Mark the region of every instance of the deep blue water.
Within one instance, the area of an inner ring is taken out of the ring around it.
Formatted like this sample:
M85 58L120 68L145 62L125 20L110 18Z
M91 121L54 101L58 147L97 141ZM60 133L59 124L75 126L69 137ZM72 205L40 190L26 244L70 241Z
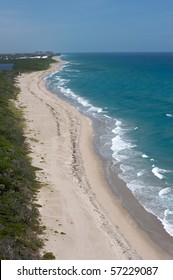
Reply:
M107 174L113 186L113 173L118 173L120 178L126 182L128 187L147 211L152 213L160 219L164 227L169 234L173 236L173 53L100 53L98 54L65 54L60 57L65 63L60 72L52 74L47 80L49 89L66 99L85 114L91 117L94 121L94 127L96 135L97 148L104 160L109 162L109 168L106 169Z

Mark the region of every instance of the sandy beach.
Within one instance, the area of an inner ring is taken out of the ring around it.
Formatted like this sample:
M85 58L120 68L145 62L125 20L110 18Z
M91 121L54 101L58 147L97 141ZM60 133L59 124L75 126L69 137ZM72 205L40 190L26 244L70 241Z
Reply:
M19 84L21 91L18 100L18 106L22 108L26 122L26 128L25 133L28 142L31 148L31 154L33 165L41 168L37 173L38 180L42 182L43 186L38 195L38 202L41 206L39 209L42 224L46 227L43 237L45 245L41 253L46 252L53 252L57 259L126 259L172 259L169 255L152 241L147 233L140 229L130 216L126 209L124 209L120 202L112 193L105 179L101 160L96 155L92 144L93 134L92 124L90 119L82 115L74 108L47 90L45 86L45 82L43 78L59 69L61 62L57 62L51 66L49 70L24 74L19 77ZM117 184L121 184L120 180L117 177Z

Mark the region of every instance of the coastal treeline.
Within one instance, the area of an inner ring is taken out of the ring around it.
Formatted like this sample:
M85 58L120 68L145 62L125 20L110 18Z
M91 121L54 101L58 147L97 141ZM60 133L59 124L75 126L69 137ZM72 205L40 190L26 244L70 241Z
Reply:
M20 90L16 84L16 79L18 74L24 71L29 71L42 70L48 68L49 64L54 61L50 58L47 59L41 60L37 59L37 61L28 59L17 61L19 60L13 61L14 65L14 70L8 71L0 71L0 259L40 259L39 250L43 245L43 241L39 237L43 230L40 224L39 219L38 206L36 202L36 195L39 190L40 185L35 176L36 169L32 166L29 154L30 150L25 140L24 133L24 129L25 123L23 118L22 111L16 108L13 101L15 100L20 91Z
M0 56L0 64L8 63L9 64L13 64L13 70L16 70L17 73L21 72L38 71L45 70L49 67L50 63L54 63L56 61L51 58L53 57L42 58L22 58L19 56L8 55L8 60L6 56Z

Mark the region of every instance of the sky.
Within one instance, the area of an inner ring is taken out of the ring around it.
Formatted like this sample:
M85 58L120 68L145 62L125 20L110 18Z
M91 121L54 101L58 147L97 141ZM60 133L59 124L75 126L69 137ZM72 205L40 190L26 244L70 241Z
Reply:
M63 53L72 52L168 52L173 51L173 0L46 0L0 0L0 53L32 52L35 51L50 51Z

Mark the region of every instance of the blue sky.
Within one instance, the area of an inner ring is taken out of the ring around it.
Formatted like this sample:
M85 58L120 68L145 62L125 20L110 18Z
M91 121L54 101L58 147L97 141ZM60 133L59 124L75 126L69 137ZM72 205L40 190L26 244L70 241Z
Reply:
M57 52L87 52L128 51L173 51L173 0L51 0L47 1L43 0L1 0L0 7L0 53L13 52L30 52L38 50L51 50Z

